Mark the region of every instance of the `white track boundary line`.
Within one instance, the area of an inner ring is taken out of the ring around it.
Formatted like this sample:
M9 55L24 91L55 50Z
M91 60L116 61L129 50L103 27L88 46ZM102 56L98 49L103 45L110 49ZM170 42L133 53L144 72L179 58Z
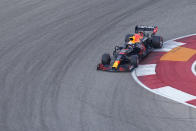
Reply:
M196 60L192 65L191 69L194 75L196 76Z
M192 33L194 34L191 34L179 37L172 39L171 40L175 40L183 38L188 37L195 35L196 35L196 33ZM167 42L170 40L167 41L165 42Z
M158 92L165 95L166 96L171 98L176 101L183 102L191 101L192 100L196 99L196 96L194 96L185 92L179 90L169 86L166 86L164 87L159 88L155 89L152 90L156 90L154 91Z
M175 48L186 44L187 43L177 42L173 40L168 40L170 41L164 42L163 47L162 49L155 49L154 52L168 52Z

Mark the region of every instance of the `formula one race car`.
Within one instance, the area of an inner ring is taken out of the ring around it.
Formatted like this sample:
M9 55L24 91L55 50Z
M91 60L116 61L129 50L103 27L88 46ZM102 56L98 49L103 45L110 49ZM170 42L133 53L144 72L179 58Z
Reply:
M119 71L123 72L127 71L131 71L138 66L140 60L141 60L151 52L152 52L153 49L158 48L162 48L163 44L163 38L160 36L156 36L155 34L157 33L158 29L158 27L156 26L136 26L135 29L135 33L126 35L125 40L125 44L121 46L115 46L112 57L110 57L110 54L104 54L102 55L101 64L100 62L97 66L97 70L110 71L119 72Z

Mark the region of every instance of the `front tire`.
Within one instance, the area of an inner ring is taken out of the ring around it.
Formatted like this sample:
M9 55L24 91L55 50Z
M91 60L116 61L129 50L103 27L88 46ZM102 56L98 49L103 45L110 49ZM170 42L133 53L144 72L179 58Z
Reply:
M111 61L110 55L108 54L103 54L102 57L102 64L105 65L109 65Z
M138 67L139 63L139 59L138 55L134 55L132 56L131 57L131 61L130 61L134 68Z
M160 36L153 36L152 39L152 44L153 48L162 48L163 44L163 38Z

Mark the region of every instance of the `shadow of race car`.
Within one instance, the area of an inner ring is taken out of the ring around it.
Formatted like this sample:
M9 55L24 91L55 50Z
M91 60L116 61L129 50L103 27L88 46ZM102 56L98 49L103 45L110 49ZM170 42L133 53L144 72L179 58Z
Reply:
M156 48L162 48L163 44L163 39L161 36L157 36L156 34L158 30L158 27L156 26L136 26L135 29L135 33L133 34L127 34L125 37L125 44L121 46L115 46L112 57L110 54L106 53L102 55L101 61L102 62L97 65L97 70L107 71L116 72L126 72L131 71L138 66L139 62Z

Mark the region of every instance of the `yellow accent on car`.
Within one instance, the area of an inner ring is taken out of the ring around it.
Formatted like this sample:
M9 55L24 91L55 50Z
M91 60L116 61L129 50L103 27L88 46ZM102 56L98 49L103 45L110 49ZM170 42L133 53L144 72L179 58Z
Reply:
M112 67L116 69L117 69L120 62L121 61L115 61Z
M137 43L135 41L135 36L131 36L133 37L129 37L130 40L132 44L133 44Z

